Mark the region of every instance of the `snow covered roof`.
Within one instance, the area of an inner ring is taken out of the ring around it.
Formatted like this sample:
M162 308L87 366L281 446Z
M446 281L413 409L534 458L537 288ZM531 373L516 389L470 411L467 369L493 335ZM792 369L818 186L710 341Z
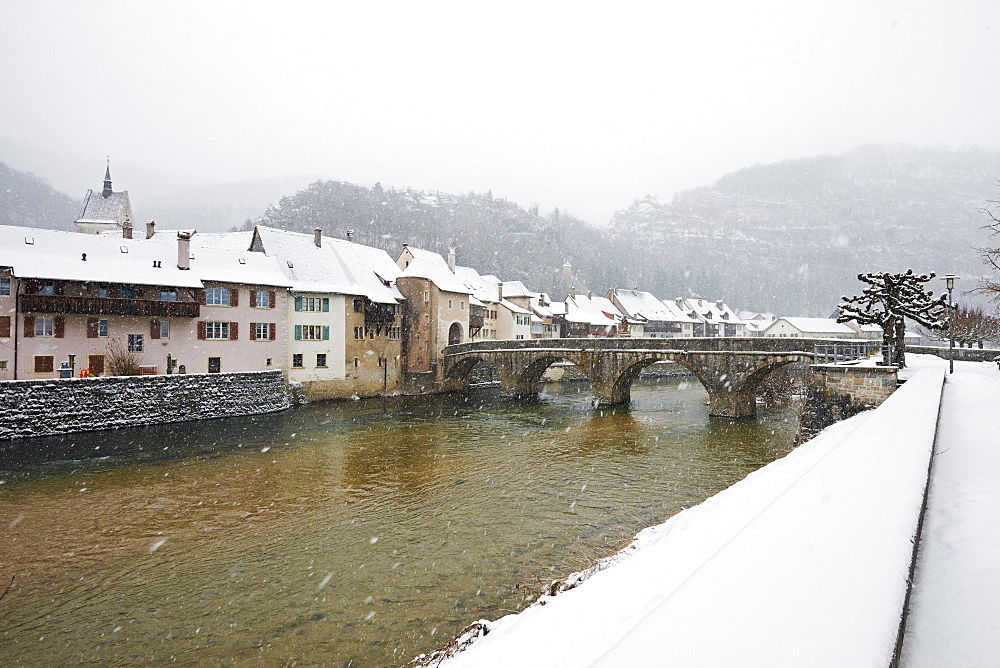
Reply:
M131 214L131 209L127 191L113 192L106 196L99 192L88 189L81 212L76 222L84 222L119 223L125 214Z
M25 278L112 283L127 283L184 287L202 287L202 275L198 271L177 269L177 242L171 247L147 244L141 241L70 232L13 226L0 226L0 246L3 250L0 265L11 267L14 277Z
M499 280L494 276L482 276L473 267L457 266L455 271L455 275L468 289L473 296L484 305L487 303L497 303L499 300L499 292L498 288Z
M628 316L652 321L681 322L691 322L690 318L677 308L671 308L669 304L662 301L649 292L637 290L614 289L613 293L624 311Z
M511 302L506 299L501 299L499 303L504 307L509 310L513 313L518 314L525 314L530 315L532 312L527 309L522 308Z
M712 324L719 323L738 324L745 324L722 300L712 301L698 298L696 299L692 298L683 300L695 314L695 316L699 319Z
M536 297L539 293L532 292L520 281L504 281L502 287L504 297Z
M605 298L591 296L571 295L565 300L566 310L565 317L567 321L602 326L614 325L624 317L611 301Z
M781 317L766 328L769 329L784 321L804 334L835 334L850 337L854 336L856 332L846 324L837 322L833 319L823 318L791 317Z
M447 263L439 254L430 251L410 247L406 249L412 254L414 259L403 269L400 275L401 278L410 277L423 278L431 281L439 290L462 294L473 294L473 290L467 287L457 275L452 272Z

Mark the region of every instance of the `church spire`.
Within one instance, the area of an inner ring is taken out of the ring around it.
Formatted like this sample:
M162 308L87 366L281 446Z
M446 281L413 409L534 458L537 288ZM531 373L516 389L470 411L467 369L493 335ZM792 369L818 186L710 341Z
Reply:
M110 159L108 156L108 160L106 172L104 179L104 186L103 190L102 195L106 198L112 194L112 183L110 173Z

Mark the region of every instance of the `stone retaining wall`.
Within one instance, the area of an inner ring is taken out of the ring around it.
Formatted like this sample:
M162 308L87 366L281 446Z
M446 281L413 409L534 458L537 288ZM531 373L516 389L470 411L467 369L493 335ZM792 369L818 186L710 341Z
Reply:
M75 432L133 427L154 424L259 414L283 410L291 406L282 371L209 374L178 374L170 375L10 381L0 382L0 439L25 438Z
M849 365L810 365L811 375L808 394L801 417L799 434L796 440L800 442L807 440L826 427L863 411L878 407L898 388L897 367L865 367Z

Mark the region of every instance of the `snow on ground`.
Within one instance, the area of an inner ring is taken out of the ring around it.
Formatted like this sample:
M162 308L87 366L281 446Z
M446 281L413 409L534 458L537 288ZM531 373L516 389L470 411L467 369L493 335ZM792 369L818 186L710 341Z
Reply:
M1000 621L1000 431L1000 371L994 363L955 362L955 373L947 378L931 475L931 479L902 654L902 665L907 668L958 666L965 668L995 666L1000 662L1000 640L996 639Z
M893 655L912 556L912 544L925 488L944 374L941 363L913 358L915 363L906 383L876 411L867 412L828 428L813 440L701 504L639 534L634 545L613 564L575 588L542 600L519 614L483 624L491 631L463 652L439 664L448 668L514 666L886 666Z

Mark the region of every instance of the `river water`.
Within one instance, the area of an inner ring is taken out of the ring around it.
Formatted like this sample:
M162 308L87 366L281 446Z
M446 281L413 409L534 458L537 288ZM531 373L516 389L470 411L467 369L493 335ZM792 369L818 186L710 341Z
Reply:
M697 503L788 451L797 427L794 408L770 409L751 421L709 419L706 393L697 381L673 378L635 383L630 409L593 411L587 384L545 385L538 401L506 401L489 389L460 395L314 404L273 415L10 442L0 452L0 593L13 581L0 603L0 656L4 665L114 664L208 664L397 666L446 642L469 623L523 609L537 588L623 546L636 531Z

